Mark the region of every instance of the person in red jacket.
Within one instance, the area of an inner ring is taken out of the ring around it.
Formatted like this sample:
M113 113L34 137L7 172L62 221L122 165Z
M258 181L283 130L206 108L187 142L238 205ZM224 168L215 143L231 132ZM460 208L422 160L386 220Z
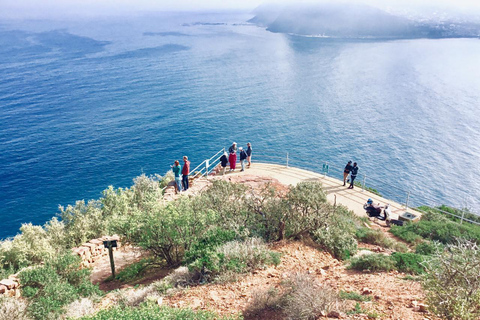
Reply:
M182 180L183 190L186 191L189 187L189 183L188 176L190 172L190 161L188 161L188 157L187 156L183 156L184 164L182 171L182 176L183 174Z

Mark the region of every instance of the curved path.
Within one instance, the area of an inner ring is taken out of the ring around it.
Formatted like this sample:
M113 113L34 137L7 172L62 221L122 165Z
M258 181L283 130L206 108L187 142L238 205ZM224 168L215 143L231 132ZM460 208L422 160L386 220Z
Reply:
M265 176L277 179L281 183L287 185L295 185L302 181L321 181L326 192L328 201L332 203L342 204L359 216L366 216L363 206L369 197L376 203L380 203L381 205L390 204L393 219L398 219L398 215L403 214L406 210L405 206L394 201L381 197L356 186L354 189L348 189L347 186L343 186L343 181L317 173L293 167L288 167L276 164L258 163L252 163L251 168L246 169L245 174L261 176ZM237 169L234 173L227 171L226 177L234 175L239 175L244 174ZM421 213L408 207L408 212L416 215L420 217Z

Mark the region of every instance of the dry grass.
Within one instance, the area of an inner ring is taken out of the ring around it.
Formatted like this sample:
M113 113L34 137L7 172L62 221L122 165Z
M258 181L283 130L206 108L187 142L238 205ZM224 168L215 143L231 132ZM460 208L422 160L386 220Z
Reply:
M27 316L27 310L28 304L22 299L5 297L0 299L0 320L11 320L13 319L18 320L30 320L31 318Z
M265 310L274 310L281 309L281 302L283 295L274 288L269 288L271 289L254 292L252 296L252 300L246 308L243 313L245 318L252 319L258 318Z
M303 273L297 273L291 277L291 280L286 284L289 288L283 310L286 315L289 319L315 319L322 314L327 314L331 311L343 311L345 308L345 304L334 289L328 286L319 283L313 276Z
M93 300L89 298L82 298L71 303L67 306L65 308L66 311L62 318L65 319L75 319L83 317L88 315L92 315L95 311L95 308Z
M273 288L265 291L260 291L254 294L251 301L243 313L246 318L253 319L268 310L280 310L288 319L297 320L304 320L315 319L319 316L328 314L331 311L344 311L346 308L346 303L342 300L334 289L328 286L319 283L314 276L303 273L292 274L289 281L282 284L282 292L279 292Z

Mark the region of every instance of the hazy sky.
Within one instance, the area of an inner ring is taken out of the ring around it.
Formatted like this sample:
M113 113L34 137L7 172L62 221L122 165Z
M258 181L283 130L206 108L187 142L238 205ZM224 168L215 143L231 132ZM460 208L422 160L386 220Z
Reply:
M13 17L67 14L90 14L97 15L125 13L139 11L175 11L179 10L184 11L194 10L229 9L242 9L251 10L261 4L266 2L283 3L316 2L311 0L307 1L277 0L272 1L252 0L0 0L0 14L4 17ZM390 5L396 6L400 4L402 7L409 6L447 6L461 10L478 9L480 12L480 0L364 0L346 0L345 3L358 2L366 3L384 7Z

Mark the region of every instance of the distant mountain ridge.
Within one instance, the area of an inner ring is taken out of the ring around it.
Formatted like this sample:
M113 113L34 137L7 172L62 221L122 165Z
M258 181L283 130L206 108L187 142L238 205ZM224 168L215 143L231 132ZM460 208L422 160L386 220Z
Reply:
M260 6L254 11L255 15L249 22L265 27L272 32L311 36L318 36L342 38L435 38L458 37L480 37L480 24L466 22L458 23L450 22L436 23L421 21L417 21L393 14L371 6L360 4L330 3L306 4L281 6L269 5Z

